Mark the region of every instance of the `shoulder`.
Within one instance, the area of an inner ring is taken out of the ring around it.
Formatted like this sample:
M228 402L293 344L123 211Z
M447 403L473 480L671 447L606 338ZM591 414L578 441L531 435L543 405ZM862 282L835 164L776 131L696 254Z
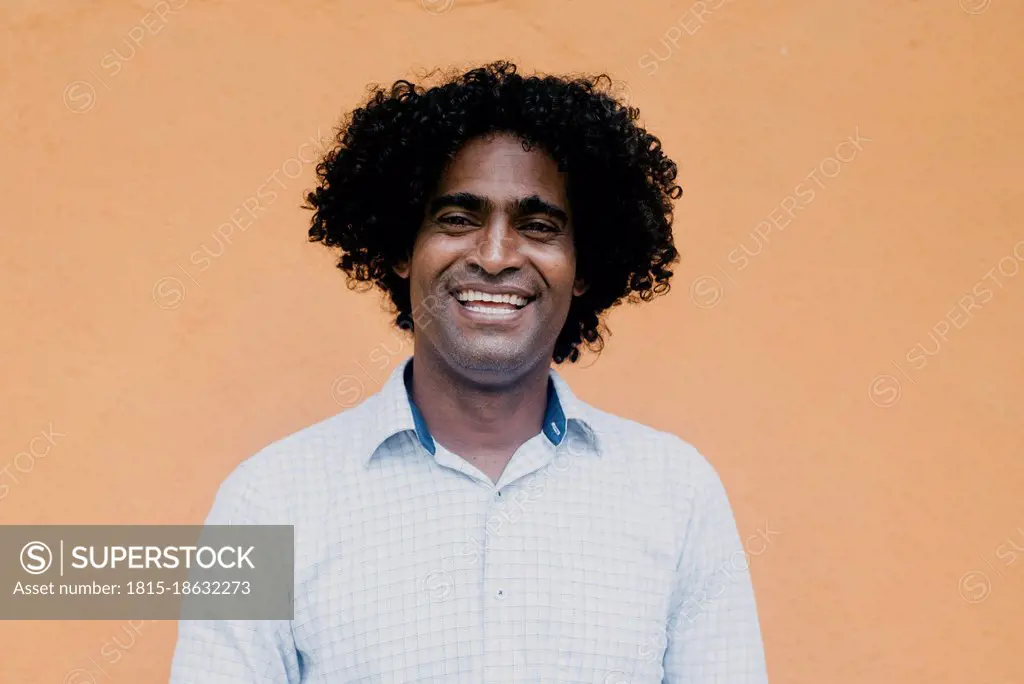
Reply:
M724 487L718 472L712 462L693 445L674 433L587 406L587 423L597 435L603 456L614 471L622 474L625 479L671 508L689 511L725 496Z
M358 462L358 452L361 406L329 417L290 434L266 446L234 467L218 488L207 524L290 524L305 509L313 508L328 496L332 482L341 477Z
M588 424L596 433L604 452L614 458L624 458L635 464L639 461L652 465L658 465L686 476L705 477L715 469L697 448L676 434L649 425L588 406L586 418Z
M648 522L645 533L653 539L652 547L672 550L671 557L679 559L685 544L700 544L710 529L712 536L733 530L731 507L722 481L713 463L695 446L674 433L619 416L594 409L588 411L590 422L599 441L601 453L599 469L605 479L628 494L629 506L641 512L636 515Z

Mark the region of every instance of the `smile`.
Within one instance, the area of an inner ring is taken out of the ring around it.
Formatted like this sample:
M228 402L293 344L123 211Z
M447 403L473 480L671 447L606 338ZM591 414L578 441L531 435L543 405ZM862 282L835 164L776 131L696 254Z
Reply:
M532 302L533 298L510 292L498 293L491 293L478 290L467 289L454 292L454 296L464 310L471 312L476 316L493 320L501 320L513 318L524 308Z

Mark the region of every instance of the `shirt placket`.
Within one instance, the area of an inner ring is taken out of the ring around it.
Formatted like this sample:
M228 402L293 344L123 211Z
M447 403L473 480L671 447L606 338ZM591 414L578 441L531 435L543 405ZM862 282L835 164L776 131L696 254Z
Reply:
M489 497L483 532L485 543L482 590L484 649L484 681L488 683L510 682L514 680L515 635L511 627L514 621L511 592L515 560L512 556L509 536L514 533L514 523L507 519L506 494L500 489L494 488Z
M485 539L482 596L484 623L484 681L488 683L505 683L524 680L525 664L522 653L526 609L522 593L525 587L523 550L529 548L529 531L522 520L526 512L514 495L519 480L550 461L554 449L548 442L537 439L524 444L510 462L506 475L499 480L498 486L491 488L484 521L483 535Z

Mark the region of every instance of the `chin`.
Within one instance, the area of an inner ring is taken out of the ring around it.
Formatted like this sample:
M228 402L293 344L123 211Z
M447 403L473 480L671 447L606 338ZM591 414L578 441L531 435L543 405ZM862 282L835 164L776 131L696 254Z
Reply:
M525 351L521 348L510 348L506 345L501 346L505 348L494 348L487 345L473 345L460 347L452 356L453 365L473 374L500 374L504 375L513 374L531 366L536 356Z

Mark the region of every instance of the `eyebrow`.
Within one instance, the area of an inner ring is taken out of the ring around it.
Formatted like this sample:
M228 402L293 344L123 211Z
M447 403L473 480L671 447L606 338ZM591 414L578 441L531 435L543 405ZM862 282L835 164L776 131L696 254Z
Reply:
M431 201L428 208L430 214L435 213L444 207L459 207L468 211L481 212L493 209L495 204L488 198L468 192L460 192L439 196ZM529 196L514 200L515 212L520 215L537 214L544 214L564 222L568 222L568 215L566 211L534 194Z

